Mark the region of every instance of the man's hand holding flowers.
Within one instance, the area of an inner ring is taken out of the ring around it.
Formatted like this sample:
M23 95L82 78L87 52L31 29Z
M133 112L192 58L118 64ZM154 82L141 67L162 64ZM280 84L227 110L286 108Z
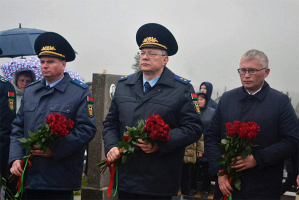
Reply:
M15 160L12 165L11 169L10 170L11 173L17 176L21 176L23 171L22 167L21 166L21 160Z
M115 162L119 160L123 163L130 157L135 155L141 150L148 154L156 152L160 149L157 142L165 142L169 140L169 133L170 129L169 125L165 123L163 119L158 115L153 114L153 115L148 117L145 122L143 119L138 121L136 127L126 127L128 131L124 133L123 141L119 141L119 146L111 148L107 154L106 159L99 161L101 162L96 165L101 167L101 173L104 173L108 166L111 175L108 189L107 193L108 197L110 197L113 184L114 176L116 170L120 162ZM116 183L116 189L118 186Z
M41 129L37 130L37 129L33 132L29 131L28 133L29 137L18 138L21 143L24 143L23 148L28 150L29 155L23 157L22 160L15 160L12 165L10 172L13 174L8 178L12 180L17 176L19 176L18 188L18 192L15 197L22 197L23 187L23 174L26 168L32 166L32 160L34 156L51 157L53 156L52 152L54 148L55 144L55 140L59 137L63 137L67 136L72 128L73 128L74 122L70 119L67 120L66 117L58 113L50 114L46 119L46 124L44 125L41 124Z
M154 145L153 147L152 143L147 143L146 145L145 141L141 140L143 139L138 139L138 142L140 143L136 143L136 146L138 146L146 153L153 153L159 150L158 144L155 142L154 141Z
M234 165L233 163L234 159L230 160L232 161L231 164L232 167L230 168L237 169L236 173L237 172L238 172L248 169L255 167L257 164L254 157L252 156L254 155L249 155L243 160L241 156L239 156L237 157L237 161Z
M32 155L36 156L51 157L53 156L51 149L50 150L49 146L44 154L43 150L39 150L41 149L36 145L33 145L34 148L36 148L36 150L31 150Z
M231 168L236 169L238 170L235 172L238 172L255 167L257 164L253 156L254 155L249 155L243 160L241 156L239 156L237 157L237 161L234 165L233 163L234 159L230 160L233 161L229 164L231 164ZM222 193L227 196L231 196L231 191L233 191L233 189L231 186L227 175L223 175L225 176L218 176L218 181L219 187Z
M116 161L121 158L121 155L119 150L118 147L114 147L107 153L107 157L110 163L114 163Z
M246 123L235 120L233 124L229 122L225 124L226 128L226 138L222 139L220 144L223 154L221 158L217 158L217 162L225 167L217 173L218 177L218 182L219 188L224 195L223 199L225 200L232 195L233 187L241 191L241 172L247 169L254 168L257 164L252 154L252 150L256 146L251 143L256 138L258 131L259 133L260 127L254 122L248 122Z
M227 175L226 174L222 176L218 176L218 184L221 191L223 195L229 196L233 195L230 193L234 190L233 189L231 186Z
M15 160L13 163L11 170L10 168L11 173L17 176L21 176L23 171L22 167L21 166L21 160ZM46 152L44 153L43 154L43 150L38 150L39 149L40 149L37 145L33 145L34 148L38 149L36 150L31 150L31 154L35 156L52 157L52 152L50 148L47 148Z

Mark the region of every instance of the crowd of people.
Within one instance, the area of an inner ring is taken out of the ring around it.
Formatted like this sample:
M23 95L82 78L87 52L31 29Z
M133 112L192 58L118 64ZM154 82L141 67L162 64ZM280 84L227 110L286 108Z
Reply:
M292 158L292 168L286 188L299 183L298 168L298 120L288 97L272 88L265 80L270 73L269 62L266 54L258 50L249 50L241 57L238 71L242 86L224 93L218 104L211 98L213 86L210 82L202 82L197 93L188 79L178 76L166 66L171 56L177 54L178 46L175 36L165 27L154 22L142 26L137 30L136 39L139 50L139 59L140 71L128 76L120 78L113 94L110 109L103 123L103 135L105 155L110 163L118 163L118 196L119 200L130 199L170 199L178 194L179 188L183 195L193 196L196 192L198 177L201 177L202 187L201 195L206 199L211 191L211 181L215 181L214 199L220 199L224 196L233 196L233 199L279 199L285 189L282 185L284 161ZM72 199L74 190L80 190L82 177L84 154L86 147L96 134L96 128L91 83L83 83L70 77L64 70L67 64L76 58L75 52L67 40L57 33L47 32L40 35L36 40L34 46L36 53L40 59L43 79L37 82L32 71L24 69L15 72L12 83L2 77L0 83L0 109L1 175L7 179L9 175L24 176L22 199ZM225 169L215 160L223 156L219 144L226 135L225 123L234 121L255 122L260 128L258 140L254 141L255 147L252 153L244 158L239 155L236 161L231 163L231 168L242 172L242 186L240 191L230 184L229 173L219 174ZM117 162L123 157L118 147L127 126L135 126L138 120L145 119L152 114L158 114L170 128L168 141L148 143L140 138L136 144L140 152L123 163ZM33 132L46 122L46 117L58 112L75 123L68 136L57 138L53 148L41 149L36 144L31 152L34 158L31 166L24 171L22 160L27 153L19 139L29 137L28 130ZM16 192L14 186L8 185L11 190Z

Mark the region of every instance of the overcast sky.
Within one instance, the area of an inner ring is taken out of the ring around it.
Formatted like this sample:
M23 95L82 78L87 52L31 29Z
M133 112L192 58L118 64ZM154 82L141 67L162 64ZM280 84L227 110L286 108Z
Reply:
M263 51L269 58L270 75L267 80L271 87L281 91L289 91L297 105L299 98L299 0L158 0L104 0L22 0L0 0L0 31L9 29L18 28L18 24L22 23L22 28L35 28L59 33L66 38L78 53L76 60L67 64L67 68L77 72L87 81L92 81L92 73L102 73L104 69L110 74L128 75L134 72L131 67L134 62L134 57L138 49L136 42L136 30L145 23L153 22L162 24L172 32L178 43L179 49L177 54L171 57L167 66L178 75L191 80L196 92L201 82L208 81L214 85L214 99L217 91L222 94L226 85L227 90L242 86L237 71L239 60L243 53L250 49L257 49ZM0 66L11 59L0 58Z

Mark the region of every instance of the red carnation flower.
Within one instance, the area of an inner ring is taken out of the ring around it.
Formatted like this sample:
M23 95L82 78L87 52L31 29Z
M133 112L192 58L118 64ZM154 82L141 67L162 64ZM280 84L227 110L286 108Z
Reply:
M149 122L148 121L144 127L144 131L147 132L152 132L154 128L155 125L153 124L155 123Z
M47 117L46 118L46 122L48 125L52 123L55 119L55 116L52 114L51 114Z
M162 118L161 119L160 115L155 115L155 114L153 115L148 117L146 121L146 123L143 130L150 133L150 138L157 141L165 141L169 140L169 132L170 128L168 124L166 124Z
M234 136L236 132L234 131L233 126L231 122L227 122L229 123L225 123L227 136L232 137Z
M246 123L248 124L248 129L249 129L247 137L248 140L251 141L256 137L258 132L260 131L260 127L254 122L250 122Z
M53 114L55 115L51 114L47 117L46 118L46 122L48 125L52 133L60 137L65 136L66 136L73 127L74 123L71 119L67 120L66 120L65 116L62 115L58 113Z
M127 133L124 137L124 142L128 142L129 138L129 135Z
M71 130L73 127L73 122L68 122L67 125L67 129Z
M233 125L233 129L235 133L238 133L240 129L241 123L240 121L234 121Z
M59 137L67 136L69 132L67 129L63 129L59 131Z
M241 126L239 130L238 134L241 139L243 139L247 137L249 127L247 123L241 123Z
M248 141L252 141L256 136L257 135L252 132L251 132L249 133L248 133L247 137Z

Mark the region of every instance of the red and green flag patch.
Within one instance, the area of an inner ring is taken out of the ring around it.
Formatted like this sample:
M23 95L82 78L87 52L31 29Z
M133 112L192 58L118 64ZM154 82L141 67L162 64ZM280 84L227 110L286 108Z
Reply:
M87 102L92 103L94 103L94 98L92 97L87 96Z
M196 93L192 93L191 96L192 101L193 100L197 100L197 94Z
M15 97L15 96L14 92L8 92L8 97Z

